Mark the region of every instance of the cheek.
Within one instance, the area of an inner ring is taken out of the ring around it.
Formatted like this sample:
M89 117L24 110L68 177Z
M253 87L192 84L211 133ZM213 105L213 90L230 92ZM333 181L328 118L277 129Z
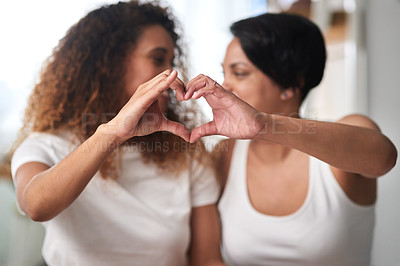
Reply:
M261 96L262 92L258 86L249 82L245 83L247 84L242 84L235 89L234 88L233 93L237 95L238 97L252 106L256 108L261 100Z
M127 85L125 89L125 94L128 99L131 98L136 91L138 86L141 84L139 83L134 82L136 83L134 83L132 82L128 84Z
M158 74L153 71L136 71L135 74L132 74L127 77L126 88L125 90L126 94L129 98L135 93L139 86L143 84L153 78Z

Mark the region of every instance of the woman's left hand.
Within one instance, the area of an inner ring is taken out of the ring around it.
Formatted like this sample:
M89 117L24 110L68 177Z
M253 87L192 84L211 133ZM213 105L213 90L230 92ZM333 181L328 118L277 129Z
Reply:
M224 88L209 77L201 74L193 79L187 84L186 89L185 99L196 98L204 97L212 109L213 115L213 120L194 129L190 136L190 142L194 142L201 137L211 135L221 135L237 139L247 139L252 138L264 130L265 124L265 115L255 109L232 93L224 89Z
M203 136L219 134L235 139L248 139L268 141L298 150L327 163L333 167L338 169L347 176L357 174L357 177L376 178L383 175L393 168L397 159L397 150L391 141L381 133L378 127L369 118L359 115L351 115L341 120L336 123L303 119L282 115L261 113L240 99L207 76L199 75L187 84L185 99L190 98L198 99L203 96L211 107L214 116L212 121L200 126L192 131L190 138L191 143Z

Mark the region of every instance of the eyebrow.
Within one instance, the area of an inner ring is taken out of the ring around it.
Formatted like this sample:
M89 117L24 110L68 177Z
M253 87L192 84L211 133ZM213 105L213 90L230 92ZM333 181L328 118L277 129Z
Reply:
M229 65L230 68L234 68L239 65L242 65L247 66L247 64L243 62L236 62ZM222 62L221 64L222 68L224 66Z
M168 53L168 50L165 48L161 47L157 47L155 48L150 50L150 52L159 52Z

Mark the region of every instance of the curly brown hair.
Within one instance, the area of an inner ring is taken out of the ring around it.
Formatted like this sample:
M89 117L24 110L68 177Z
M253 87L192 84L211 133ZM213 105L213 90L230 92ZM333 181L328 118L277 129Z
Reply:
M170 34L175 46L175 52L174 63L181 72L185 81L186 65L184 60L186 57L182 48L182 42L177 32L178 28L176 20L167 8L162 7L157 3L140 3L136 1L129 1L110 5L106 5L89 13L76 24L72 26L47 60L41 73L40 78L29 99L19 137L19 144L30 132L44 132L57 134L61 131L67 130L81 143L94 133L100 124L105 123L112 119L123 106L124 78L126 67L125 61L128 53L134 49L138 39L145 28L154 25L161 25ZM148 136L131 138L123 146L127 147L141 143L156 145L162 144L163 149L149 148L141 149L142 156L145 162L153 162L162 170L176 173L188 168L190 162L194 159L206 163L206 151L202 143L190 144L185 143L182 139L168 132L157 132ZM196 112L194 108L187 108L171 98L166 115L169 119L183 123L188 127L193 127L192 121L185 116L191 112ZM109 157L100 170L103 177L117 178L116 164L117 153L123 149L119 148Z

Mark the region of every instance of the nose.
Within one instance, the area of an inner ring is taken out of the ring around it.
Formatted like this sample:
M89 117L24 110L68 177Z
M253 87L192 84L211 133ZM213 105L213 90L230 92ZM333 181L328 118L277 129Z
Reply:
M170 63L166 63L164 64L158 68L160 72L160 73L164 71L169 69L170 70L174 69L172 64Z
M174 64L173 62L168 62L167 65L167 69L173 69L174 67L173 68Z
M231 92L233 91L232 87L230 85L227 81L225 78L222 84L222 87L227 90Z

